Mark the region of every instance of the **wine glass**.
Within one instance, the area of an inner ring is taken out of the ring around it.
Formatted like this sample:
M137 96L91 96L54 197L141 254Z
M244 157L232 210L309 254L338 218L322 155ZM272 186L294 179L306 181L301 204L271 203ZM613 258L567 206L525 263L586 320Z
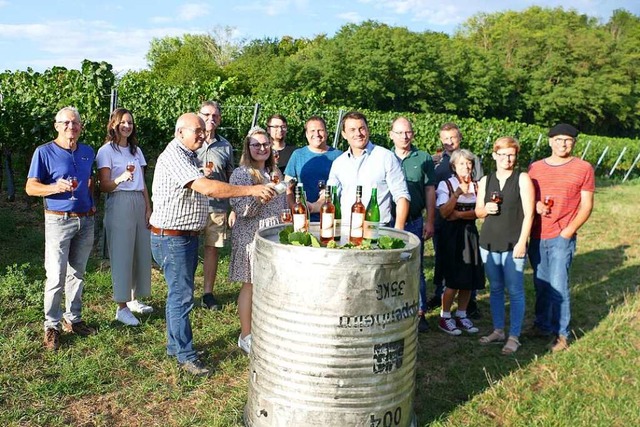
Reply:
M490 199L491 197L491 201L499 205L503 202L503 196L501 192L499 191L493 191L491 194Z
M551 213L551 209L554 205L554 199L552 195L545 195L543 202L544 206L547 208L547 212L545 215L545 216L549 216Z
M503 194L499 191L492 191L490 197L491 202L493 202L497 204L497 213L501 212L500 211L501 205L503 201Z
M283 223L292 223L293 221L291 209L282 209L281 211L280 218Z
M71 186L71 197L67 200L69 200L73 201L78 200L74 195L74 192L75 190L78 186L78 178L74 176L71 176L67 179L69 179Z

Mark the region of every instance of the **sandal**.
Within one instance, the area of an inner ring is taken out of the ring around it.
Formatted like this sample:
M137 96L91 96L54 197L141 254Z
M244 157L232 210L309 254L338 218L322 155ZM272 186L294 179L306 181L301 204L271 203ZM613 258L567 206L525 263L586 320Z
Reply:
M504 342L505 338L505 336L503 331L494 330L490 335L481 337L479 340L480 344L486 345L487 344L496 343L500 343Z
M516 352L520 346L521 345L518 339L518 337L513 336L509 336L509 337L506 343L502 349L502 354L505 355L510 355Z

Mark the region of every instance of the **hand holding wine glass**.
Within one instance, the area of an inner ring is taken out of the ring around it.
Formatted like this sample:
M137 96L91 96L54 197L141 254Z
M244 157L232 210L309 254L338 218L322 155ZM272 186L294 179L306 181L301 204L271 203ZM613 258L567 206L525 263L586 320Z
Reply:
M554 197L551 195L545 195L543 202L545 209L544 215L548 217L551 213L551 209L554 205Z
M77 188L79 183L78 178L74 176L70 176L68 179L69 182L71 187L71 197L67 200L69 200L73 201L78 200L74 195L74 192L76 188Z
M488 213L493 214L499 214L500 212L500 205L502 204L503 200L503 194L499 191L492 191L490 195L490 198L491 202L486 204L487 211Z
M462 192L462 194L468 194L469 192L471 181L471 175L467 174L460 176L458 176L459 185L460 189Z

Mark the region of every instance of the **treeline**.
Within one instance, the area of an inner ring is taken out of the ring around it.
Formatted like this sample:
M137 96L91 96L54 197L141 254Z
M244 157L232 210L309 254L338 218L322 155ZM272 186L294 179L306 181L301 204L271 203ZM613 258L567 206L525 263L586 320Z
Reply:
M259 98L266 96L283 96L290 93L319 94L327 105L346 105L378 111L398 111L451 114L477 119L496 118L548 126L560 121L572 123L586 133L613 136L636 137L640 127L640 86L638 77L640 68L640 18L624 10L616 10L605 24L572 10L533 7L521 12L510 11L471 17L454 36L433 32L415 32L374 22L345 25L332 37L321 35L311 39L290 38L253 40L247 43L235 43L223 32L207 35L187 35L153 40L147 57L151 74L168 83L187 83L196 78L200 81L218 78L228 82L231 93Z
M467 146L490 163L490 142L501 135L516 135L523 145L522 166L549 153L544 135L549 125L561 121L575 123L583 132L575 152L595 164L608 146L598 173L609 172L624 149L617 173L626 172L640 150L639 140L601 135L635 135L640 121L637 75L640 63L640 38L638 18L623 11L616 12L605 26L569 10L532 8L520 13L512 12L475 16L453 37L435 33L416 33L371 22L343 27L333 39L321 36L313 40L256 40L242 46L221 43L210 36L191 36L154 40L149 51L150 70L115 75L109 63L84 61L80 71L54 67L41 73L32 70L0 73L0 148L4 161L12 155L17 161L18 174L25 173L27 163L36 146L54 137L53 117L60 108L71 104L79 108L85 125L82 139L97 148L102 144L109 115L111 90L118 89L118 105L134 111L141 142L151 162L172 137L176 118L184 111L194 111L204 99L216 99L223 103L222 133L238 148L242 137L251 126L256 102L261 104L259 124L270 114L281 113L289 119L289 143L304 145L303 126L305 118L317 113L327 119L331 135L335 134L339 110L362 109L368 116L374 143L390 146L388 131L391 120L399 114L409 115L415 126L417 146L432 153L438 145L438 128L445 121L456 121L461 126ZM605 45L609 45L608 56L599 56Z

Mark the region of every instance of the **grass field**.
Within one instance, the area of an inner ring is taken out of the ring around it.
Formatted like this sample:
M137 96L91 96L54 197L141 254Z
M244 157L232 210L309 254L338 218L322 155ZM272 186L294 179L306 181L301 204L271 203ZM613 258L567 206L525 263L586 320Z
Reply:
M222 279L217 286L217 294L225 305L219 313L196 309L192 314L196 348L204 350L203 361L216 370L209 379L195 379L181 372L173 361L165 356L164 303L166 288L160 272L153 271L153 295L150 301L157 311L142 318L141 327L127 328L114 321L115 306L111 299L110 273L96 256L90 260L84 295L84 319L100 329L97 335L84 339L63 334L61 351L53 353L42 350L43 243L41 201L21 195L15 203L0 202L0 396L0 426L242 426L242 411L246 400L249 359L235 346L239 330L235 300L240 286ZM501 356L499 346L479 346L475 336L450 337L436 330L436 312L429 313L431 331L420 335L417 366L416 411L420 426L629 426L640 425L640 248L640 220L640 181L620 185L602 184L597 188L595 210L590 220L580 232L572 272L573 342L568 352L551 355L545 351L546 340L522 337L522 348L512 357ZM483 317L477 322L482 334L491 331L487 291L478 295ZM531 322L533 298L530 269L526 274L527 300L527 325ZM219 278L226 277L228 254L224 254ZM200 266L196 296L200 297L202 272ZM430 274L432 258L428 256L426 268Z

